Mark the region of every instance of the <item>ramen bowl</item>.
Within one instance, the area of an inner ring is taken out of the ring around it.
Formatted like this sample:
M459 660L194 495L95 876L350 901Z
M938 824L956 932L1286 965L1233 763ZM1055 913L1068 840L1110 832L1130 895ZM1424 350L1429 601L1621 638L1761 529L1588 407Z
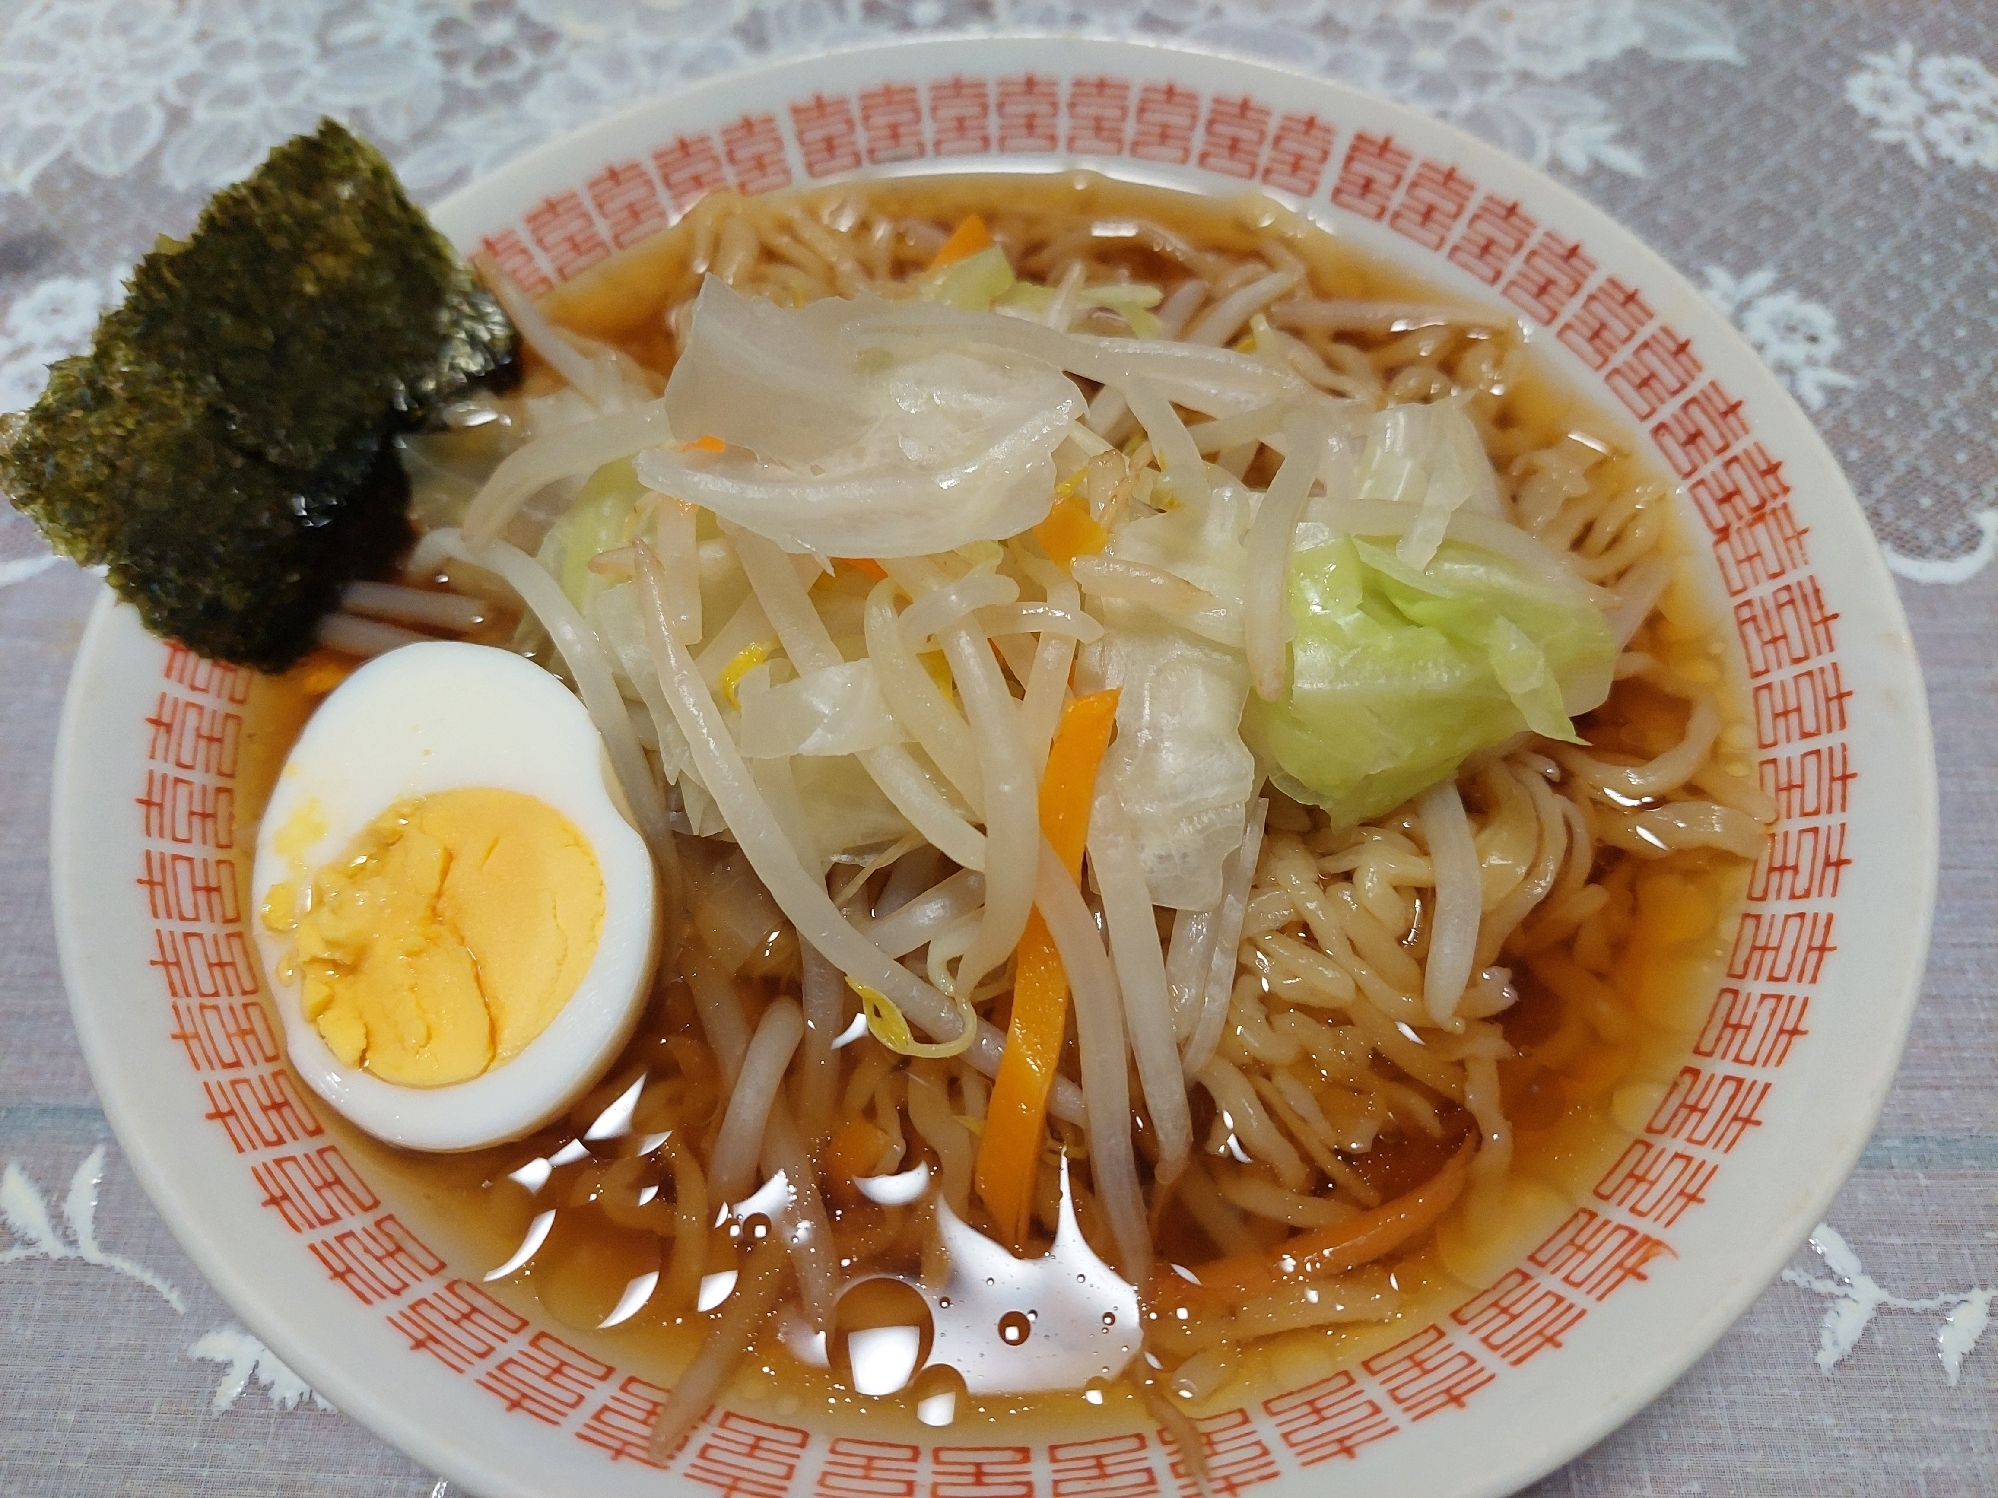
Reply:
M1463 1288L1354 1359L1293 1360L1281 1377L1223 1395L1197 1413L1216 1492L1481 1495L1511 1492L1596 1440L1660 1392L1728 1328L1811 1228L1859 1153L1885 1096L1917 994L1936 875L1936 810L1929 728L1914 647L1864 519L1836 465L1799 410L1722 317L1656 255L1563 187L1455 130L1346 88L1260 65L1129 43L1042 37L873 46L711 81L639 107L536 152L442 204L441 229L539 297L669 226L713 189L757 193L881 173L1093 170L1208 194L1271 193L1365 254L1455 298L1520 320L1545 363L1672 477L1691 570L1725 627L1750 707L1742 746L1782 815L1693 1020L1667 1037L1658 1084L1626 1102L1602 1167L1542 1203L1544 1222ZM264 681L152 638L108 597L93 615L75 668L58 747L53 826L55 918L76 1025L107 1113L148 1191L198 1266L260 1338L334 1404L458 1485L491 1498L719 1491L772 1497L931 1492L969 1498L1072 1492L1188 1493L1194 1484L1173 1442L1134 1402L930 1430L816 1415L778 1385L732 1390L663 1461L648 1454L648 1429L666 1395L656 1370L501 1296L444 1215L361 1145L288 1068L242 896L259 805L298 722Z

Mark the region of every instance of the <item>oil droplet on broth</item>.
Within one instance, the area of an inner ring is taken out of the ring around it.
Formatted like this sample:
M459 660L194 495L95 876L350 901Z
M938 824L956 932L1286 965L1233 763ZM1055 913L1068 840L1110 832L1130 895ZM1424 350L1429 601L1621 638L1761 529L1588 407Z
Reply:
M1019 1259L957 1218L943 1201L935 1202L935 1241L948 1268L945 1277L924 1290L935 1306L936 1361L956 1368L973 1394L1026 1394L1077 1389L1092 1375L1120 1372L1137 1354L1140 1343L1137 1292L1089 1247L1078 1225L1064 1165L1057 1229L1053 1243L1036 1259Z
M878 1275L846 1287L827 1332L815 1332L794 1302L780 1316L777 1339L800 1364L828 1370L855 1398L899 1398L924 1425L941 1428L959 1421L973 1396L1075 1390L1093 1378L1103 1403L1114 1376L1138 1354L1137 1292L1093 1252L1080 1233L1064 1168L1060 1219L1054 1242L1037 1258L1022 1260L964 1223L929 1191L942 1277L918 1279ZM604 1330L657 1320L653 1305L665 1266L651 1218L674 1210L669 1200L636 1200L644 1186L671 1180L644 1092L627 1071L586 1099L568 1133L508 1162L512 1170L491 1177L516 1198L521 1224L505 1240L514 1251L493 1273L519 1279L559 1321L579 1329ZM775 1178L752 1198L723 1209L696 1298L698 1314L716 1311L729 1299L739 1278L731 1254L771 1231L763 1192L789 1189ZM582 1142L592 1128L602 1137Z
M925 1425L935 1428L947 1427L955 1421L960 1398L969 1398L964 1379L955 1368L945 1364L932 1364L916 1376L910 1391L918 1420Z
M929 1304L917 1289L899 1280L883 1277L864 1280L848 1288L837 1304L827 1342L828 1360L835 1371L857 1394L880 1397L896 1394L906 1387L928 1358L934 1343L934 1328Z

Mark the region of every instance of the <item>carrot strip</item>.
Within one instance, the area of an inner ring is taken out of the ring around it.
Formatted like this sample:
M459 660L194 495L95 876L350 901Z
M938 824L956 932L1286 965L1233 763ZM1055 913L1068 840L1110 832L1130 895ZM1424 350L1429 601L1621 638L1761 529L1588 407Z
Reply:
M934 256L928 269L935 270L975 254L991 245L993 240L982 217L974 213L962 220Z
M695 439L680 443L679 451L697 451L709 453L724 453L727 449L727 444L717 436L708 434Z
M1478 1141L1474 1134L1436 1175L1404 1195L1341 1222L1289 1237L1268 1253L1242 1253L1216 1260L1195 1269L1195 1283L1166 1268L1154 1276L1150 1297L1155 1307L1242 1300L1277 1289L1283 1283L1346 1272L1384 1256L1436 1223L1463 1192Z
M1100 762L1113 732L1119 691L1115 688L1078 697L1065 706L1057 727L1039 793L1039 817L1042 829L1072 879L1079 882Z
M1050 559L1065 570L1071 568L1075 556L1100 552L1108 542L1109 532L1092 518L1085 503L1072 495L1058 498L1047 517L1033 528L1033 533Z
M1065 971L1039 909L1035 908L1017 949L1011 1019L981 1138L975 1178L980 1193L1006 1240L1016 1249L1025 1243L1045 1135L1046 1109L1065 1035L1069 995ZM1040 828L1073 880L1079 881L1097 775L1114 726L1118 692L1114 689L1077 698L1065 707L1052 743L1039 792Z
M1017 949L1013 1001L1006 1043L995 1078L976 1166L975 1182L1005 1241L1018 1250L1026 1240L1045 1129L1046 1098L1053 1084L1066 1027L1069 996L1065 972L1038 907L1032 910Z
M835 560L860 572L876 582L886 579L887 574L877 561L870 558L842 558L835 558Z

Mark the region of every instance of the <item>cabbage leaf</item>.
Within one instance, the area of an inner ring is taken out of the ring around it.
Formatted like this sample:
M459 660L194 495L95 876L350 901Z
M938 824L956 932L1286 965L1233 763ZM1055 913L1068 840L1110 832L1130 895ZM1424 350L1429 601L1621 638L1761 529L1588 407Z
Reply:
M569 600L587 616L594 600L610 586L609 580L589 569L593 557L624 544L633 510L645 492L628 458L601 466L585 482L569 508L546 534L536 559L555 576Z
M918 295L923 299L966 310L985 311L1017 285L1015 275L1002 247L994 243L971 255L929 271L918 284Z
M1242 653L1193 636L1135 604L1105 599L1095 606L1108 626L1103 637L1080 651L1076 678L1079 691L1118 686L1117 733L1104 756L1102 773L1115 788L1139 843L1148 892L1155 903L1177 909L1205 910L1221 900L1223 860L1241 842L1243 809L1256 787L1255 759L1241 739L1240 724L1250 679Z
M746 759L850 755L906 740L911 737L889 710L871 661L865 659L817 669L742 699L740 746Z
M1572 720L1607 697L1617 648L1605 618L1581 588L1566 589L1476 546L1445 540L1425 569L1412 567L1385 546L1343 535L1293 554L1288 597L1294 632L1290 690L1276 703L1250 697L1243 719L1243 736L1287 794L1325 807L1336 825L1348 825L1388 810L1456 770L1466 757L1525 730L1578 743Z
M696 299L690 338L666 387L665 404L672 430L684 439L716 438L721 454L671 445L641 453L634 466L644 484L763 534L789 552L874 557L925 555L1018 534L1046 517L1057 479L1052 454L1086 412L1079 389L1058 367L1030 353L968 338L947 349L905 335L862 347L853 330L889 304L866 295L851 302L829 297L792 311L742 295L710 275ZM946 316L988 316L936 307L927 310Z
M1143 871L1154 903L1174 908L1205 911L1221 899L1223 861L1241 842L1243 810L1256 786L1255 760L1241 738L1240 719L1250 680L1241 650L1215 637L1239 638L1246 557L1243 542L1253 518L1253 495L1240 485L1218 481L1205 501L1194 499L1161 513L1142 512L1120 524L1104 554L1156 568L1205 591L1215 602L1197 615L1174 617L1133 601L1095 597L1091 609L1105 626L1104 636L1078 652L1077 689L1120 688L1117 735L1105 755L1103 773L1114 785L1140 844Z

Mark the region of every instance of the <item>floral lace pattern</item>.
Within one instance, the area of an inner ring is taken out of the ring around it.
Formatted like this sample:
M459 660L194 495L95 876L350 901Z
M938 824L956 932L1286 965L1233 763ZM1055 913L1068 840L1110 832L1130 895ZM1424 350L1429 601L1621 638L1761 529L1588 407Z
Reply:
M248 1390L260 1387L278 1412L309 1407L337 1413L334 1406L314 1390L255 1337L239 1326L227 1325L204 1334L186 1349L187 1357L217 1364L224 1368L211 1399L212 1410L229 1411Z
M1988 1002L1990 819L1981 815L1990 692L1979 672L1998 555L1998 238L1998 53L1987 0L1876 8L1855 0L554 0L0 0L0 411L32 401L50 360L78 349L154 232L184 230L207 192L244 172L281 136L332 112L379 141L426 199L643 96L766 60L901 34L1037 27L1175 39L1348 80L1446 118L1557 174L1638 229L1719 304L1814 418L1848 471L1898 575L1971 588L1906 594L1932 674L1945 786L1945 892L1924 1014L1883 1130L1900 1129L1905 1157L1877 1144L1812 1245L1693 1381L1535 1493L1752 1491L1846 1491L1856 1449L1881 1468L1881 1491L1984 1492L1991 1477L1992 1262L1977 1025ZM71 1080L13 1090L0 1192L0 1261L17 1335L0 1415L0 1468L27 1493L293 1490L304 1471L322 1492L452 1498L459 1493L338 1418L209 1294L114 1155L73 1141L90 1094L72 1057ZM10 978L31 1020L14 1060L60 1071L70 1042L35 874L9 901ZM17 681L15 842L31 865L61 660L24 632L25 679ZM0 503L0 589L55 565L30 523ZM3 605L67 653L81 609L56 598L55 575Z
M1780 1277L1783 1282L1811 1292L1825 1299L1816 1363L1828 1375L1853 1351L1878 1311L1885 1309L1914 1312L1945 1313L1935 1333L1936 1350L1947 1385L1958 1385L1966 1358L1974 1352L1990 1321L1992 1305L1998 1289L1974 1285L1965 1290L1912 1299L1887 1292L1866 1269L1859 1255L1837 1230L1821 1222L1810 1236L1809 1245L1831 1273L1825 1277L1786 1267Z
M1654 113L1682 86L1722 95L1754 90L1757 64L1736 12L1710 0L311 0L28 0L0 26L0 410L21 407L41 389L45 363L85 344L100 293L161 228L187 224L206 193L246 172L273 143L332 113L381 143L416 196L428 202L534 147L664 88L755 64L901 34L1036 30L1169 38L1325 75L1408 102L1619 202L1619 185L1656 177L1673 150L1672 130L1633 122L1632 70L1649 80ZM1905 40L1857 40L1812 82L1819 113L1867 122L1871 137L1924 167L1998 179L1998 80L1977 56ZM1927 420L1944 441L1854 478L1898 569L1930 581L1972 576L1991 555L1998 518L1998 445L1963 382L1942 375L1945 397ZM1832 399L1854 387L1855 305L1778 285L1771 268L1736 277L1715 267L1705 285L1825 430L1842 457L1912 442L1869 401ZM0 516L0 583L40 566L43 551ZM1715 188L1679 179L1658 189L1700 196ZM50 220L72 226L47 254ZM3 256L18 245L30 252L27 268ZM1969 326L1992 308L1970 302Z
M1874 123L1873 140L1902 145L1923 168L1939 163L1998 171L1998 78L1977 58L1964 55L1917 56L1913 43L1903 40L1890 52L1863 55L1863 67L1844 81L1845 98L1863 117Z
M196 18L174 6L70 5L62 0L37 0L10 24L0 48L0 93L6 97L7 128L0 137L0 170L9 186L25 191L56 158L70 156L95 175L114 178L128 171L159 144L165 132L171 91L199 65Z
M1168 29L1198 43L1332 75L1456 121L1534 163L1642 175L1645 166L1607 100L1578 81L1593 66L1633 53L1675 61L1742 61L1725 14L1703 0L1481 0L1468 6L1432 0L1267 0L1245 6L1213 0L984 0L787 0L760 6L741 0L454 0L297 6L274 0L198 0L191 8L130 0L37 0L9 23L0 44L0 113L9 142L0 152L0 189L27 193L58 162L110 179L133 172L160 146L159 175L177 191L209 190L244 173L268 145L328 112L350 119L385 145L417 192L432 196L533 146L609 112L661 84L898 32L1026 28L1118 35Z
M87 346L99 314L122 293L116 276L96 278L56 277L39 283L13 301L0 323L0 410L19 410L32 403L46 382L46 364Z
M1856 385L1855 378L1831 367L1843 344L1835 314L1825 304L1805 299L1786 289L1775 289L1776 271L1766 266L1739 279L1715 265L1702 269L1703 289L1709 299L1738 326L1769 367L1809 411L1821 411L1831 391Z

